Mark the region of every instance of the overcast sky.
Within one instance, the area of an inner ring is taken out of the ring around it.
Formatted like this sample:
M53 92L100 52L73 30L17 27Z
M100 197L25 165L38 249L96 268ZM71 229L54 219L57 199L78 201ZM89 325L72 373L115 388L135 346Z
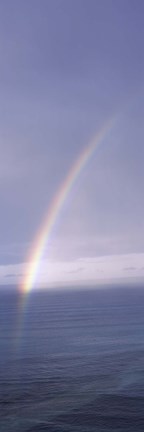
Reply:
M0 283L10 283L22 277L28 253L53 198L72 165L84 148L109 119L116 115L117 119L112 129L95 152L80 175L68 197L58 218L44 254L38 281L52 282L85 280L118 277L143 277L144 273L144 92L144 52L143 48L144 34L144 0L0 0L0 93L1 99L0 112Z

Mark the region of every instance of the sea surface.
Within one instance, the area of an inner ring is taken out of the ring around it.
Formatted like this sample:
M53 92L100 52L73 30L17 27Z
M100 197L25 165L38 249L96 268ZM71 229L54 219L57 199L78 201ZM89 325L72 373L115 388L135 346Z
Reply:
M140 432L144 432L144 288L107 287L106 289L56 292L39 292L31 294L24 303L18 293L11 291L0 292L0 432L81 432L110 432Z

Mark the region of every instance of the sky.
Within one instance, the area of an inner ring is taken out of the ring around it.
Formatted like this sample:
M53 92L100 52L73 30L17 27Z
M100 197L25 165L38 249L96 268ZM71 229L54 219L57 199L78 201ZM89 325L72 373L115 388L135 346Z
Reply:
M112 128L95 151L79 175L59 212L43 253L37 276L36 283L48 286L61 283L72 284L130 278L144 278L144 198L143 194L144 174L144 56L143 51L144 29L143 23L144 7L144 0L12 0L0 0L0 93L1 97L0 112L0 284L21 283L28 271L28 257L44 219L48 213L53 199L71 168L83 150L110 119L115 118Z

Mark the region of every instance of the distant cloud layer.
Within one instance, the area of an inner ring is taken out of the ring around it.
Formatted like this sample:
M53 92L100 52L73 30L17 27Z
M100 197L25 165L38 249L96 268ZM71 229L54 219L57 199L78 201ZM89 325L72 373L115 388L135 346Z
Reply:
M38 287L39 286L49 288L52 286L58 286L63 284L67 286L83 284L93 284L104 283L116 281L122 281L122 283L132 279L132 277L138 281L144 280L144 269L142 265L144 261L144 254L128 254L124 255L112 255L92 258L86 257L70 261L56 261L42 260L37 276L34 287ZM21 284L26 279L27 271L27 265L23 266L23 267L19 264L14 266L0 266L0 285L6 284L6 281L9 280L9 283ZM13 268L14 272L11 272Z

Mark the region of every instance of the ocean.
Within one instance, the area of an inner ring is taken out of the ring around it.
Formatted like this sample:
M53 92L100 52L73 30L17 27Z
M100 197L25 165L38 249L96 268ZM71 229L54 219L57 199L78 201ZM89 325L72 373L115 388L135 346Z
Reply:
M29 295L23 311L20 295L15 291L1 290L0 297L0 432L110 432L137 432L144 431L144 289L136 287L106 287L95 290L88 289L58 292L54 291L36 292Z

